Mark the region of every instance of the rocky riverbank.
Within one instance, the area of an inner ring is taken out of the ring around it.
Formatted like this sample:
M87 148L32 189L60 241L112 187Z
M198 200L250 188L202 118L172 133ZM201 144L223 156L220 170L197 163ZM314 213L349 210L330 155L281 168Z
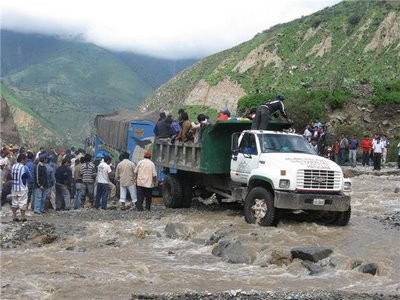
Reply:
M395 191L400 184L400 176L391 174L395 169L382 170L379 176L366 172L355 176L356 169L351 168L353 178L352 215L349 225L344 227L332 226L305 216L285 216L277 227L261 227L245 223L241 206L229 204L218 205L212 198L205 201L195 201L190 209L167 209L157 200L151 212L139 212L135 210L120 211L113 205L110 210L85 209L70 211L51 211L41 216L28 213L28 223L12 223L10 209L6 205L1 212L1 231L0 235L2 280L1 292L3 299L44 298L110 299L115 298L148 299L389 299L400 299L400 260L398 255L400 222L400 212L399 193ZM23 273L25 285L15 284Z

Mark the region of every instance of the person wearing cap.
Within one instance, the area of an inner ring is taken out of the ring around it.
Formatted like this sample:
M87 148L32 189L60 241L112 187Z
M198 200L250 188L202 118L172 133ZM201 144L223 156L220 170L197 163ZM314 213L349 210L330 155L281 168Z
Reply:
M266 130L268 126L271 116L278 112L290 123L293 123L288 117L287 113L286 113L283 101L285 99L283 95L278 94L275 100L268 101L262 104L257 108L256 115L253 121L251 128L253 130Z
M229 119L231 115L229 110L227 109L223 109L225 110L221 110L218 115L217 120L221 121L226 120L228 120Z
M120 197L121 211L126 209L127 192L128 190L132 201L132 205L137 202L137 197L136 186L134 180L135 163L129 160L129 153L123 152L121 155L122 160L118 164L116 168L115 177L119 183L120 189Z
M139 211L143 211L143 202L145 201L146 210L150 210L152 201L152 191L154 186L155 188L157 181L157 175L155 165L151 160L151 152L144 152L144 159L140 160L137 165L134 171L134 180L136 184L137 190L137 198L136 207Z

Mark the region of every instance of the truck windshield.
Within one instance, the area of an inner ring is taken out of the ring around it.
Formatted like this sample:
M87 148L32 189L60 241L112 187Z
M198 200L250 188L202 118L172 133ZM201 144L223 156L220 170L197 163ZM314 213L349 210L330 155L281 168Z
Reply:
M312 147L305 138L301 136L281 134L259 134L259 140L261 148L261 152L264 153L282 152L291 153L304 153L311 154L315 155L316 153Z

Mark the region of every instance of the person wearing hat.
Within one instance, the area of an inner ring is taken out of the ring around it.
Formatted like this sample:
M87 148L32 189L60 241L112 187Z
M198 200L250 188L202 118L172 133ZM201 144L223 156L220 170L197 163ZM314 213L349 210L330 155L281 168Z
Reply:
M156 186L157 180L157 175L155 165L151 160L151 152L144 152L144 159L140 160L137 165L134 172L134 180L136 184L137 190L137 198L136 207L139 211L143 211L143 203L145 200L146 210L150 210L152 201L152 189Z
M271 116L279 111L282 116L290 123L293 121L289 119L285 109L283 101L285 100L284 95L278 94L275 100L268 101L260 105L257 109L256 114L251 127L252 130L266 130L268 126Z

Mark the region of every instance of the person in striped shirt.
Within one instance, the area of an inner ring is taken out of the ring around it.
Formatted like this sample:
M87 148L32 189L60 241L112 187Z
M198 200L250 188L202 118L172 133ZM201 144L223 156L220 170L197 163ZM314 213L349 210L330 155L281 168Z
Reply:
M84 157L84 163L81 164L80 169L81 176L82 180L84 186L82 190L82 199L85 199L87 195L89 201L89 205L90 207L94 207L94 187L96 175L97 174L95 165L92 161L92 157L91 155L87 153Z
M11 170L12 184L12 192L11 190L12 198L12 205L13 221L16 222L20 221L24 222L27 220L25 216L25 212L27 208L28 192L28 186L27 181L32 178L29 169L25 165L27 160L27 156L22 153L17 156L17 162L13 165ZM18 209L20 210L21 218L20 220L17 216L17 214Z

